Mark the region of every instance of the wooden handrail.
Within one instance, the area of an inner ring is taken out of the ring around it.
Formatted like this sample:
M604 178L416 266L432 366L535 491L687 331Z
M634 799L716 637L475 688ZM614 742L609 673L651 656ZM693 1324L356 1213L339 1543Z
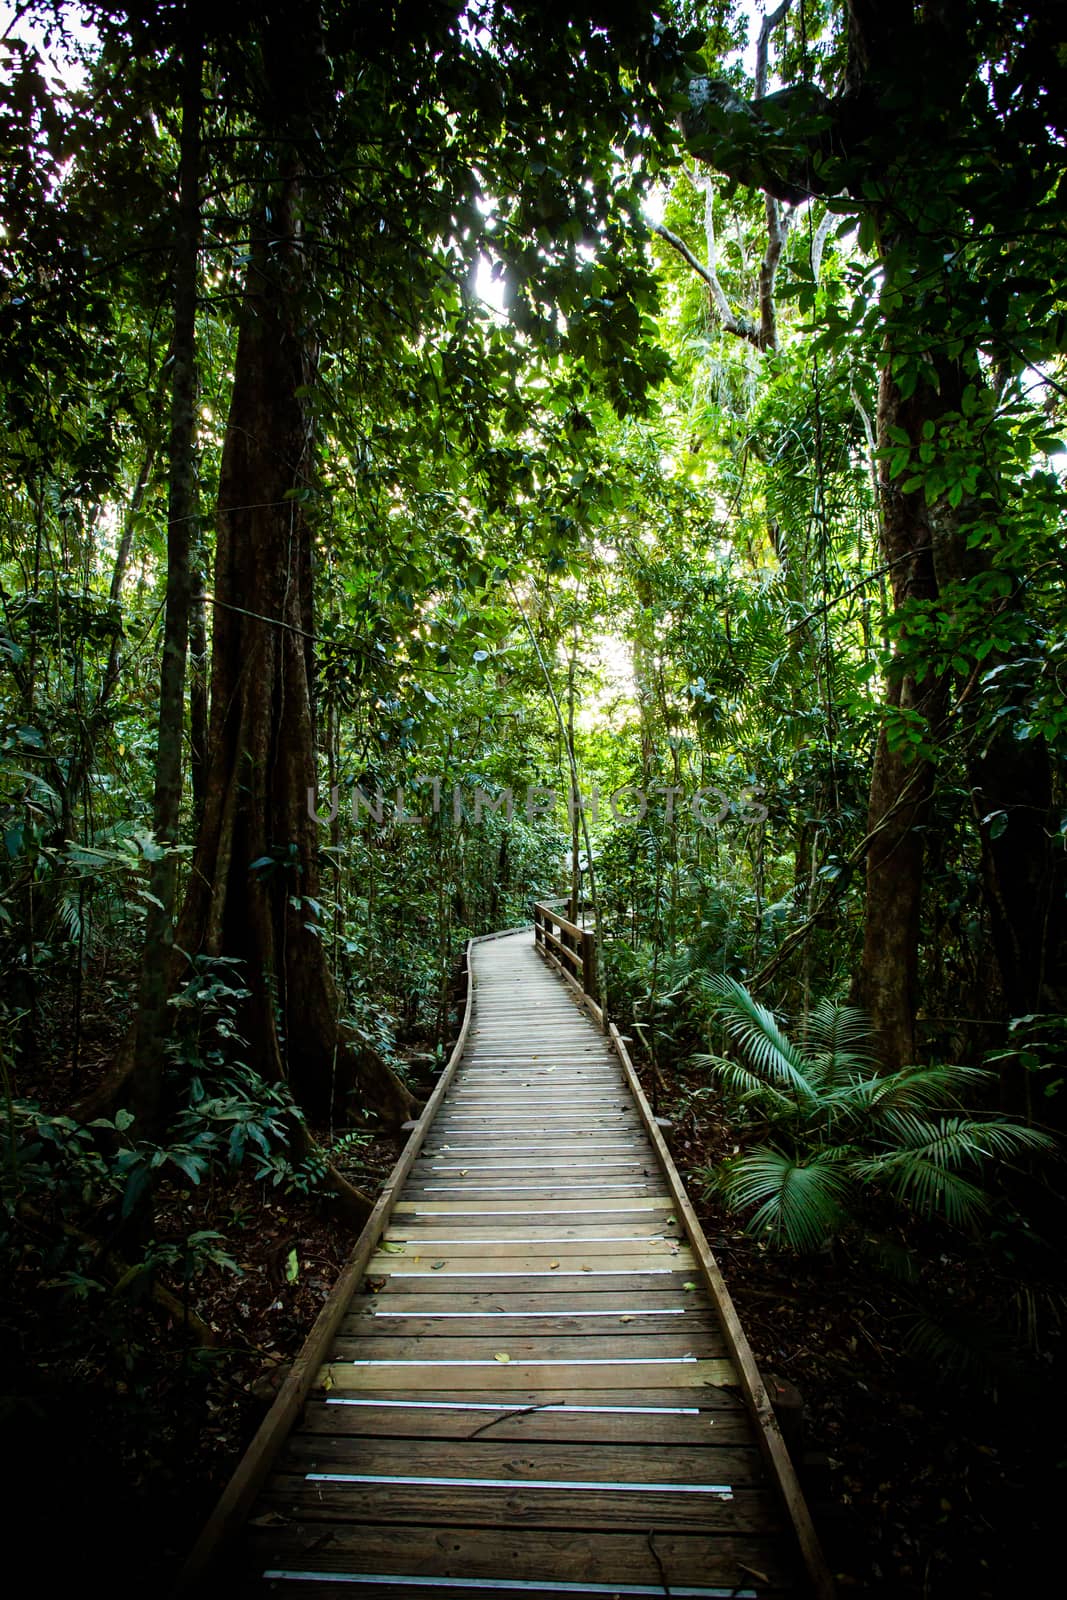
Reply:
M595 934L565 918L545 903L539 902L533 906L535 942L545 956L580 992L584 1003L601 1026L605 1026L603 1011L599 1005Z

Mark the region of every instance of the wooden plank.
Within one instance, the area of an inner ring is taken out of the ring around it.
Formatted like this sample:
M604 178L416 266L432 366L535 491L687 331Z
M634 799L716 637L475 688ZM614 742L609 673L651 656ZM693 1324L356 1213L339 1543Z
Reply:
M377 1200L351 1254L268 1413L217 1504L180 1573L174 1594L188 1594L198 1587L222 1545L242 1523L271 1467L274 1456L292 1427L314 1382L378 1241L462 1057L473 1014L474 987L470 971L471 945L468 941L466 956L467 991L463 1022L455 1046L435 1088Z
M427 1146L426 1155L438 1155L448 1148L463 1145L494 1149L503 1144L535 1143L539 1146L563 1145L571 1149L584 1150L606 1146L642 1151L648 1148L638 1124L615 1113L609 1118L599 1119L594 1126L583 1125L572 1116L555 1119L540 1117L521 1121L508 1118L452 1119L440 1130L432 1145Z
M582 1532L578 1573L574 1535L570 1529L515 1529L506 1540L490 1541L480 1530L457 1526L446 1531L421 1526L348 1528L296 1521L287 1526L252 1529L251 1567L259 1571L289 1569L425 1575L447 1583L448 1577L493 1580L645 1585L662 1598L665 1584L676 1595L684 1585L705 1588L721 1585L740 1600L754 1594L753 1573L761 1574L760 1595L786 1590L790 1576L767 1542L743 1535L657 1533L653 1546L646 1531ZM294 1600L290 1586L286 1583L283 1594Z
M584 1142L627 1137L632 1144L644 1148L640 1121L631 1112L616 1106L605 1110L575 1105L551 1112L534 1106L521 1113L451 1110L436 1133L435 1146L459 1135L498 1138L502 1135L537 1134L564 1140L577 1139Z
M254 1587L228 1591L227 1600L240 1600L248 1595L259 1599L265 1594L291 1600L350 1600L357 1594L363 1600L426 1600L427 1579L396 1576L308 1573L282 1573L271 1569L264 1580L253 1580ZM440 1576L431 1583L437 1600L528 1600L532 1593L540 1600L646 1600L646 1596L658 1600L666 1593L661 1586L621 1586L617 1583L601 1585L572 1580L555 1585L540 1577L519 1584L513 1579L475 1580ZM744 1600L757 1595L754 1589L734 1586L713 1588L685 1586L668 1591L679 1600ZM782 1593L761 1588L760 1595Z
M316 1471L347 1471L366 1476L507 1479L519 1483L558 1480L689 1486L719 1484L752 1486L762 1481L762 1464L754 1441L735 1447L718 1443L693 1449L678 1445L591 1443L584 1441L525 1441L521 1446L484 1436L466 1441L461 1454L452 1440L367 1440L340 1433L294 1433L278 1458L278 1472L295 1475Z
M370 1333L432 1338L451 1333L492 1340L495 1348L505 1343L509 1348L516 1338L539 1337L551 1333L592 1341L610 1332L631 1337L657 1335L667 1336L684 1327L693 1348L712 1339L717 1347L723 1347L720 1327L711 1310L687 1315L683 1311L658 1313L635 1311L579 1312L566 1307L524 1312L493 1312L481 1315L455 1310L437 1313L421 1298L415 1297L421 1311L380 1310L349 1314L342 1325L341 1335L347 1338ZM389 1301L408 1297L385 1296Z
M467 1247L442 1245L400 1255L387 1253L373 1255L367 1266L368 1275L407 1279L416 1275L450 1276L508 1276L543 1271L554 1272L557 1277L603 1272L638 1274L656 1266L695 1272L697 1260L690 1249L674 1246L657 1247L656 1240L636 1241L631 1248L622 1242L599 1248L595 1245L536 1243L517 1247L504 1244ZM551 1260L559 1260L559 1268L550 1267Z
M720 1313L724 1332L769 1471L777 1486L796 1536L813 1594L819 1600L834 1600L836 1588L758 1368L720 1271L681 1180L617 1028L612 1023L609 1035L625 1070L669 1190L699 1264L699 1270Z
M483 1391L477 1397L481 1410L465 1405L453 1396L446 1404L413 1401L404 1393L402 1405L378 1404L379 1396L359 1397L356 1405L309 1400L302 1425L304 1434L350 1434L357 1437L436 1438L465 1442L475 1436L513 1442L543 1441L680 1445L698 1447L752 1443L751 1426L739 1403L732 1409L690 1409L662 1405L662 1391L645 1391L620 1397L616 1391L567 1391L575 1400L552 1409L544 1403L525 1408L506 1401L494 1411ZM641 1395L654 1397L642 1406Z
M605 1081L589 1083L574 1079L557 1083L553 1077L546 1077L535 1083L526 1081L494 1095L475 1089L450 1094L444 1114L462 1117L510 1114L521 1118L540 1111L553 1111L556 1115L579 1110L586 1114L621 1109L636 1114L625 1085Z
M686 1271L679 1272L673 1260L671 1265L658 1267L655 1271L639 1270L632 1265L618 1269L601 1269L594 1272L566 1269L522 1269L521 1262L502 1274L499 1262L487 1275L462 1270L462 1265L425 1272L414 1270L405 1275L369 1272L367 1284L409 1294L443 1295L453 1299L457 1294L518 1292L556 1295L564 1283L569 1288L580 1286L584 1292L617 1291L624 1282L627 1291L639 1292L666 1289L683 1290L685 1283L691 1282L696 1291L696 1280Z
M484 1216L527 1215L530 1203L520 1200L512 1200L472 1207L458 1201L426 1201L400 1200L394 1207L393 1217L472 1215ZM653 1196L615 1201L579 1198L568 1201L559 1213L565 1215L625 1212L638 1213L669 1211L673 1203L668 1196ZM546 1215L545 1208L537 1206L538 1215Z
M638 1209L632 1199L625 1207L595 1206L572 1207L566 1202L539 1205L535 1208L509 1211L497 1210L490 1206L480 1218L474 1206L462 1206L448 1213L418 1209L410 1211L393 1224L396 1237L441 1235L451 1226L462 1236L484 1236L487 1230L496 1237L527 1236L525 1231L536 1225L542 1231L566 1228L583 1233L588 1227L609 1228L617 1232L632 1233L636 1228L674 1234L673 1212L664 1209Z
M518 1189L528 1194L530 1205L563 1203L588 1197L593 1193L613 1198L653 1198L656 1194L656 1187L640 1179L610 1183L592 1183L579 1177L573 1182L559 1181L542 1190L538 1186L517 1184L502 1186L489 1174L484 1180L469 1175L456 1181L431 1176L418 1184L409 1181L404 1192L414 1200L461 1200L468 1206L476 1199L486 1199L487 1203L494 1204L514 1199Z
M627 1223L609 1220L605 1222L557 1218L539 1225L529 1215L479 1220L424 1217L417 1220L406 1216L398 1222L391 1222L384 1235L386 1243L403 1245L405 1255L418 1248L449 1244L462 1248L484 1246L490 1254L506 1246L509 1253L513 1253L517 1245L608 1243L632 1244L639 1241L651 1242L668 1248L683 1239L682 1229L664 1216L646 1217Z
M375 1293L365 1291L353 1296L348 1317L392 1311L428 1315L433 1311L455 1311L456 1315L484 1315L494 1311L519 1314L545 1310L548 1305L558 1306L564 1312L596 1312L599 1319L635 1312L660 1314L673 1309L688 1327L692 1317L715 1315L705 1292L691 1293L664 1290L634 1293L624 1278L605 1291L590 1292L587 1283L579 1281L564 1289L555 1286L548 1295L524 1292L448 1294L448 1306L426 1307L426 1295L412 1294L405 1289L387 1288Z
M536 1142L540 1146L558 1144L580 1150L604 1145L621 1147L644 1152L648 1147L639 1124L617 1113L591 1123L571 1115L555 1119L542 1116L519 1120L508 1117L488 1118L452 1118L439 1130L433 1143L426 1148L425 1155L438 1155L451 1146L462 1144L494 1148L503 1143Z
M433 1250L452 1258L459 1255L532 1254L564 1255L585 1253L584 1246L595 1246L599 1253L604 1245L618 1246L620 1254L633 1253L638 1246L670 1250L683 1243L684 1234L665 1218L650 1221L642 1214L636 1221L606 1221L570 1226L572 1219L560 1218L553 1224L538 1228L527 1218L496 1218L479 1225L460 1220L426 1218L388 1231L381 1248L384 1253L406 1259Z
M666 1389L704 1385L737 1386L737 1374L732 1362L720 1358L700 1361L650 1361L642 1363L623 1360L595 1365L573 1361L536 1365L528 1361L501 1365L490 1358L472 1365L441 1363L419 1367L384 1361L364 1366L338 1361L324 1364L319 1373L318 1388L328 1393L364 1392L401 1386L416 1392L423 1386L467 1391L483 1389L488 1379L496 1389L525 1389L539 1385L554 1389L598 1388L627 1390L637 1385Z
M497 1328L482 1336L466 1330L437 1330L428 1337L412 1336L404 1330L377 1329L354 1336L339 1335L334 1343L332 1360L346 1362L470 1362L491 1363L504 1353L510 1363L570 1361L623 1362L663 1361L723 1358L727 1350L719 1329L713 1334L671 1331L657 1336L642 1330L602 1332L593 1338L558 1334L553 1328L531 1336Z
M320 1404L338 1410L384 1407L391 1401L396 1409L414 1408L462 1411L466 1415L492 1416L532 1414L544 1408L572 1413L584 1408L612 1414L689 1415L720 1417L726 1412L748 1420L744 1402L736 1388L699 1383L690 1387L676 1386L669 1389L638 1386L621 1393L616 1389L597 1388L556 1390L541 1384L524 1390L487 1388L474 1392L458 1392L444 1388L422 1388L414 1396L404 1389L377 1389L371 1395L321 1393L309 1398L308 1405Z
M555 1154L550 1159L544 1158L537 1162L536 1169L540 1177L553 1185L586 1178L594 1171L602 1178L610 1176L630 1180L649 1176L653 1169L653 1157L605 1153L594 1161ZM421 1169L420 1176L459 1183L469 1176L472 1186L487 1179L496 1186L531 1175L531 1160L509 1161L477 1155L429 1159Z
M544 1103L541 1097L527 1099L518 1105L488 1106L451 1103L444 1114L445 1124L470 1127L489 1125L505 1128L543 1127L551 1129L563 1124L596 1132L627 1122L634 1126L640 1125L635 1109L619 1095L592 1101L573 1095Z
M522 1128L513 1125L499 1126L454 1126L443 1131L445 1137L426 1147L426 1155L497 1155L508 1150L536 1150L542 1155L568 1154L589 1157L596 1154L616 1155L622 1152L641 1155L646 1149L645 1139L632 1128L606 1128L602 1131L581 1131L565 1126L550 1129L535 1125Z
M355 1594L363 1600L426 1600L427 1579L375 1575L283 1574L271 1570L268 1582L255 1581L253 1589L229 1590L227 1600L253 1595L258 1599L265 1594L289 1600L352 1600ZM553 1585L540 1577L520 1584L511 1579L473 1580L442 1576L433 1580L432 1589L437 1600L528 1600L533 1593L541 1600L643 1600L649 1596L661 1600L664 1588L648 1586L592 1585L584 1580ZM679 1600L686 1596L698 1600L743 1600L757 1593L753 1589L733 1586L713 1588L688 1586L668 1591ZM760 1589L760 1595L782 1593Z
M739 1487L728 1497L716 1491L663 1491L537 1488L517 1483L494 1488L476 1480L417 1486L394 1479L386 1484L316 1481L279 1474L270 1479L260 1500L261 1510L308 1521L341 1522L444 1524L503 1528L581 1526L603 1529L632 1527L637 1517L644 1528L704 1531L715 1529L737 1533L775 1531L777 1522L772 1498L766 1490Z

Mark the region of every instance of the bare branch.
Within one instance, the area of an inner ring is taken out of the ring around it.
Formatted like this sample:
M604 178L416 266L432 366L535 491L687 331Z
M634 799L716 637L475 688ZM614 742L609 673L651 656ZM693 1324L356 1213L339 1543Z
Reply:
M781 0L781 3L775 11L763 17L757 44L755 79L755 100L762 100L766 94L768 71L768 50L770 38L774 30L791 8L792 0Z
M778 350L778 338L774 293L777 271L792 219L792 213L783 212L781 203L768 192L765 197L767 231L767 243L759 270L758 293L760 312L760 349Z
M749 319L733 312L714 270L704 266L683 239L661 224L653 224L653 231L665 240L687 263L700 277L708 287L715 315L724 330L744 339L761 349L760 339L761 333L759 326Z
M810 264L814 283L818 283L820 276L825 243L830 230L837 218L835 213L828 211L822 219L812 238L810 250Z

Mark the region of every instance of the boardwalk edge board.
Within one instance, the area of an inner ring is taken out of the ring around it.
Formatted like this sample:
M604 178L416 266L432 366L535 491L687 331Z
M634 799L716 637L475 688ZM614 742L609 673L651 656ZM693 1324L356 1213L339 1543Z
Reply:
M460 1032L450 1056L374 1206L352 1250L275 1399L189 1555L172 1592L174 1599L195 1594L230 1539L240 1530L280 1448L319 1377L324 1360L363 1277L367 1265L389 1223L394 1206L419 1153L463 1055L472 1020L475 985L470 954L474 944L508 936L496 933L469 940L465 952L466 1001Z
M704 1281L718 1310L727 1344L736 1368L745 1405L750 1414L771 1480L778 1490L796 1538L815 1600L836 1600L837 1589L828 1566L806 1502L759 1370L720 1270L672 1158L655 1115L641 1085L624 1042L615 1023L609 1023L608 1036L622 1064L657 1159Z

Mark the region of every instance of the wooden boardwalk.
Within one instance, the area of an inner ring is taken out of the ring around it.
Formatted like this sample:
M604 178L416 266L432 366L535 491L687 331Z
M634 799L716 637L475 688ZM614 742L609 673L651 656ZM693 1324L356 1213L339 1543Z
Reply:
M807 1514L736 1318L617 1034L605 1035L524 932L472 944L473 992L460 1046L338 1290L187 1570L183 1593L274 1594L296 1600L344 1595L593 1596L766 1597L831 1592Z

